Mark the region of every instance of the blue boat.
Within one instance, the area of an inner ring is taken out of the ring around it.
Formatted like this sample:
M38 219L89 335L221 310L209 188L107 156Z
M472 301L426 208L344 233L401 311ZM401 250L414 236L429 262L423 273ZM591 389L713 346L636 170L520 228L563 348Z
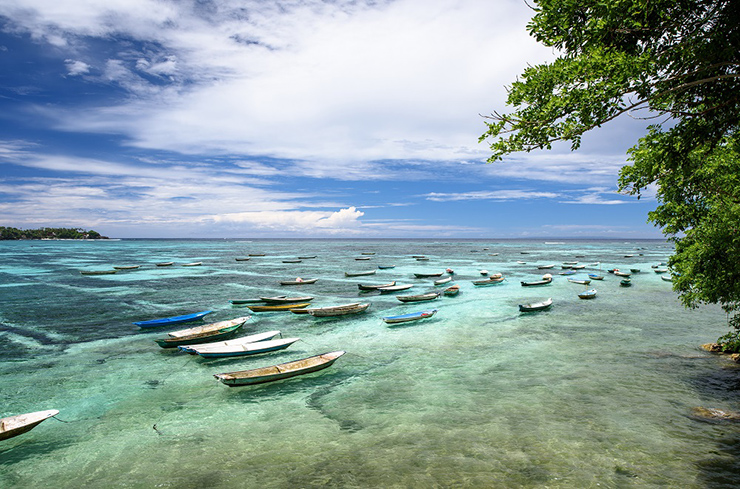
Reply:
M410 313L402 315L383 317L383 320L387 323L391 324L398 323L413 321L431 317L438 311L434 309L418 312Z
M210 310L185 315L175 316L164 318L135 322L133 323L142 328L158 327L179 324L194 321L202 318L213 311Z

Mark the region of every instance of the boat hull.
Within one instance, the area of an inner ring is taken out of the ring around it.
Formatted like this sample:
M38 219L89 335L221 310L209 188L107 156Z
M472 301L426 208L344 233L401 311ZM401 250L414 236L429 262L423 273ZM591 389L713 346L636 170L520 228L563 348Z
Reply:
M429 318L435 315L437 311L436 309L431 310L408 314L395 316L383 317L383 321L388 324L393 324L404 323Z
M287 348L300 339L298 338L289 338L284 340L277 340L254 343L250 344L252 348L238 350L238 349L219 351L212 350L214 351L205 350L197 352L202 358L217 358L241 356L253 355L278 351ZM265 346L260 347L261 343Z
M50 417L56 416L59 412L58 410L49 410L13 416L0 419L0 440L9 439L27 432L31 430Z
M251 370L219 374L213 376L229 387L252 385L277 381L319 371L329 367L340 357L346 352L338 351L283 364Z
M166 326L185 323L198 320L211 313L212 311L208 310L190 314L144 321L134 322L134 324L142 328L146 328Z

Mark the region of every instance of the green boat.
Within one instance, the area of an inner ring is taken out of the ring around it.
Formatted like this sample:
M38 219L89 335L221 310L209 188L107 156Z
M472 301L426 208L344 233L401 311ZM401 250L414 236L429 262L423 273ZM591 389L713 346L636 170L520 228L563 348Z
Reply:
M179 346L186 345L205 343L222 340L231 336L239 330L244 325L245 321L218 330L177 337L172 337L154 340L161 348L175 348Z

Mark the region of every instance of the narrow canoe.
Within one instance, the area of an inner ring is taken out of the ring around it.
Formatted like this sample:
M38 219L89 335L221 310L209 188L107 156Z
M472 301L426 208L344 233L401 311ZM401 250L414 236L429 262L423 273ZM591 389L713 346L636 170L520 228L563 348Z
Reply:
M303 261L300 259L290 259L286 260L282 260L282 263L300 263Z
M532 312L539 311L547 309L551 306L553 302L552 298L549 298L544 301L526 304L520 304L518 309L522 312Z
M410 313L402 315L383 317L383 321L389 324L394 324L408 322L432 317L437 312L437 308L432 310L422 311L418 312Z
M396 285L396 281L394 281L384 284L369 285L367 284L358 284L358 286L359 290L364 291L368 291L375 290L383 288L391 287L395 285Z
M240 299L230 300L230 303L236 305L240 305L252 303L259 303L263 302L262 299L256 298L257 299L254 298L250 299Z
M236 257L235 260L238 261L248 261L251 259L248 257Z
M162 348L174 348L183 345L202 343L210 341L215 341L222 340L231 336L243 326L244 322L243 322L227 327L214 331L208 331L187 336L173 337L162 339L153 340Z
M168 333L168 336L174 338L190 336L196 334L212 332L222 330L238 324L243 324L251 318L251 316L244 316L237 318L208 324L191 328L175 331Z
M213 377L230 387L245 385L250 385L280 380L309 373L315 372L326 368L330 366L340 357L346 353L343 351L336 351L287 363L254 369L217 374Z
M199 350L197 353L202 357L207 358L213 358L252 355L276 351L284 349L296 342L301 338L283 338L275 340L265 341L254 343L249 343L237 346L233 346L219 347Z
M240 345L251 343L255 343L270 340L281 333L278 329L273 331L270 331L224 341L179 346L178 348L182 351L193 354L197 354L198 351L211 349L213 348L230 346L233 347Z
M308 313L315 317L332 317L341 316L363 312L368 309L371 303L352 303L343 305L308 309Z
M114 270L82 270L81 269L80 274L85 275L106 275L113 274L117 273L117 270L113 269Z
M388 287L384 287L377 290L382 294L390 293L408 289L413 287L413 284L399 284L392 286Z
M262 253L251 253L247 255L250 257L263 257L267 255L263 253Z
M453 296L457 295L460 291L460 286L456 284L444 289L443 294L446 296Z
M443 272L440 272L436 273L414 273L415 277L418 278L423 278L438 277L442 276Z
M436 292L429 293L416 295L402 296L396 296L397 299L402 302L415 302L428 301L436 299L439 297L440 293Z
M582 285L586 285L590 284L591 280L589 279L584 280L572 279L569 278L568 281L569 282Z
M434 281L434 285L443 285L448 283L452 281L453 277L449 276L448 277L437 280Z
M380 265L379 264L378 269L391 269L395 268L395 265Z
M306 302L304 303L277 304L273 305L253 306L247 306L251 311L256 312L271 312L288 311L292 309L298 309L307 307L311 303Z
M156 263L156 266L161 267L171 266L174 265L174 262L162 262L160 263Z
M194 262L190 263L183 264L180 266L186 267L202 266L202 262Z
M538 281L527 282L523 281L521 283L522 286L537 286L546 285L552 283L552 276L549 274L545 274L542 278L542 280Z
M345 273L345 277L354 277L359 276L374 275L376 272L376 270L368 270L370 271L350 272L343 272Z
M134 324L142 328L157 327L162 326L179 324L194 321L202 318L213 311L208 310L190 314L169 317L136 322Z
M371 259L370 255L365 257L356 257L355 260L358 261L366 261Z
M491 277L491 278L480 280L473 281L474 286L481 286L494 285L503 283L505 279L502 277L494 278L496 277Z
M373 252L361 252L361 255L374 255L377 253Z
M113 266L114 269L119 270L132 270L140 268L140 265L127 265L125 266Z
M275 296L273 297L260 297L260 300L266 303L271 304L287 304L294 303L309 302L315 298L312 296L298 296L294 297L282 296Z
M582 299L592 299L596 297L596 293L597 293L595 289L591 289L584 292L578 294L578 297Z
M42 422L51 417L55 416L60 412L57 410L47 410L0 418L0 440L8 439L19 435L29 431Z
M298 279L290 281L282 281L281 280L280 285L302 285L311 284L315 283L318 279L319 278L315 278L311 279L302 279L298 280Z
M302 260L307 259L313 259L317 258L317 255L312 255L308 256L299 256L298 258Z

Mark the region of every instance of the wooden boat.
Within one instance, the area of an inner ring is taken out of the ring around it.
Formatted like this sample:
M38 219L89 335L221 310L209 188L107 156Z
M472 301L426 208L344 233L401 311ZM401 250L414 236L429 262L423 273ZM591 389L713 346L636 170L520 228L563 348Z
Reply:
M552 298L549 298L544 301L526 304L520 304L519 307L520 312L532 312L539 311L547 309L551 306L553 302Z
M537 268L540 269L551 269L555 267L555 264L549 264L547 265L538 265Z
M174 265L174 262L159 262L161 263L156 263L156 266L161 267L165 267Z
M443 290L443 294L446 296L453 296L457 295L460 291L460 286L456 284L455 284Z
M592 289L585 291L578 294L579 299L593 299L596 297L596 293L597 293L595 289Z
M245 321L240 323L214 331L207 331L195 334L184 336L172 337L161 339L156 339L154 340L161 348L174 348L183 345L203 343L211 340L215 341L222 340L231 336L242 327Z
M411 257L416 259L419 258L424 258L427 256L425 255L411 255Z
M382 266L380 265L379 264L378 269L391 269L395 268L395 265L384 265Z
M628 287L632 285L631 280L632 279L627 278L620 280L620 286Z
M319 278L307 279L303 279L299 277L294 280L290 281L280 281L280 285L302 285L311 284L315 283L318 279Z
M623 272L616 270L614 271L614 275L622 277L630 277L631 274L629 273Z
M517 261L517 264L523 265L528 263L524 261L523 261Z
M356 257L355 260L358 261L366 261L371 259L370 255L365 257Z
M442 285L446 284L452 281L452 277L450 276L448 276L448 277L433 281L435 286Z
M376 273L377 270L367 270L369 271L351 272L344 272L346 278L347 277L351 277L364 276L377 274Z
M381 294L383 294L395 292L403 290L406 290L413 287L413 284L401 284L392 286L388 287L385 287L377 289Z
M373 252L361 252L361 255L374 255L377 253Z
M396 281L394 281L384 284L371 285L363 284L358 284L358 288L362 291L370 291L379 289L384 288L391 287L396 285Z
M481 280L477 280L472 282L475 286L482 286L495 285L503 283L505 279L502 277L489 277L489 278Z
M186 267L202 266L202 262L194 262L190 263L183 264L180 266Z
M236 257L235 260L238 261L248 261L251 259L248 257Z
M589 278L593 280L603 280L604 278L604 276L602 275L590 273L589 275L588 273Z
M201 349L205 350L223 346L229 346L234 347L249 343L255 343L270 340L281 333L278 329L273 331L270 331L224 341L178 346L179 350L192 354L196 354Z
M669 275L661 275L661 278L663 281L672 282L672 277Z
M132 270L140 268L140 265L127 265L125 266L113 266L114 269L119 270Z
M304 303L297 303L283 304L267 305L257 306L253 305L251 306L247 306L251 311L256 312L273 312L288 311L292 309L298 309L307 307L311 303L306 302Z
M315 298L312 296L298 296L294 297L282 296L275 296L273 297L260 297L260 300L266 303L271 304L285 304L305 302L309 302Z
M134 322L134 324L142 328L166 326L189 322L201 319L213 311L210 310L189 314L169 317L144 321Z
M431 292L429 293L416 295L400 296L396 296L397 299L402 302L415 302L428 301L433 300L438 298L440 294L439 292Z
M312 255L308 256L299 256L298 258L302 260L307 259L313 259L317 258L317 255Z
M263 383L280 380L309 373L315 372L326 368L330 366L340 357L346 353L343 351L336 351L287 363L254 369L217 374L213 376L226 385L230 387Z
M415 277L418 278L423 278L438 277L442 276L443 272L440 272L436 273L414 273Z
M263 302L262 299L257 298L257 299L251 298L253 299L238 299L230 300L230 303L236 305L240 305L254 303L259 303Z
M0 418L0 440L8 439L19 435L29 431L42 422L60 413L57 409L48 410L23 414Z
M85 275L108 275L117 273L117 270L113 269L114 270L82 270L81 269L80 274Z
M205 358L214 358L240 356L258 354L282 350L296 342L301 338L282 338L280 339L242 344L243 345L223 346L198 350L196 353Z
M303 314L307 315L309 314L309 310L304 308L292 308L294 309L290 309L290 312L294 314L302 315Z
M522 286L538 286L550 284L552 281L552 277L550 274L547 274L543 275L542 280L538 281L527 282L523 281L521 283Z
M419 320L432 317L437 312L437 309L429 310L399 315L394 316L382 317L383 321L389 324L394 324L407 322Z
M267 256L263 253L251 253L247 255L250 257L262 257Z
M282 263L300 263L303 261L300 259L289 259L285 260L282 260Z
M315 317L334 317L360 313L366 311L369 307L371 303L361 303L353 303L336 306L332 306L319 308L312 308L307 310L309 314Z
M427 257L419 257L421 258L416 258L416 261L427 261L431 260Z
M630 272L634 274L635 274L641 273L641 270L636 268L632 268L631 270L630 268Z
M590 284L591 280L589 279L584 280L576 279L570 279L569 277L568 282L569 282L582 285L586 285Z
M238 324L243 324L251 318L251 316L245 316L237 318L208 324L186 329L175 331L168 333L168 336L172 338L185 337L196 334L220 331Z

